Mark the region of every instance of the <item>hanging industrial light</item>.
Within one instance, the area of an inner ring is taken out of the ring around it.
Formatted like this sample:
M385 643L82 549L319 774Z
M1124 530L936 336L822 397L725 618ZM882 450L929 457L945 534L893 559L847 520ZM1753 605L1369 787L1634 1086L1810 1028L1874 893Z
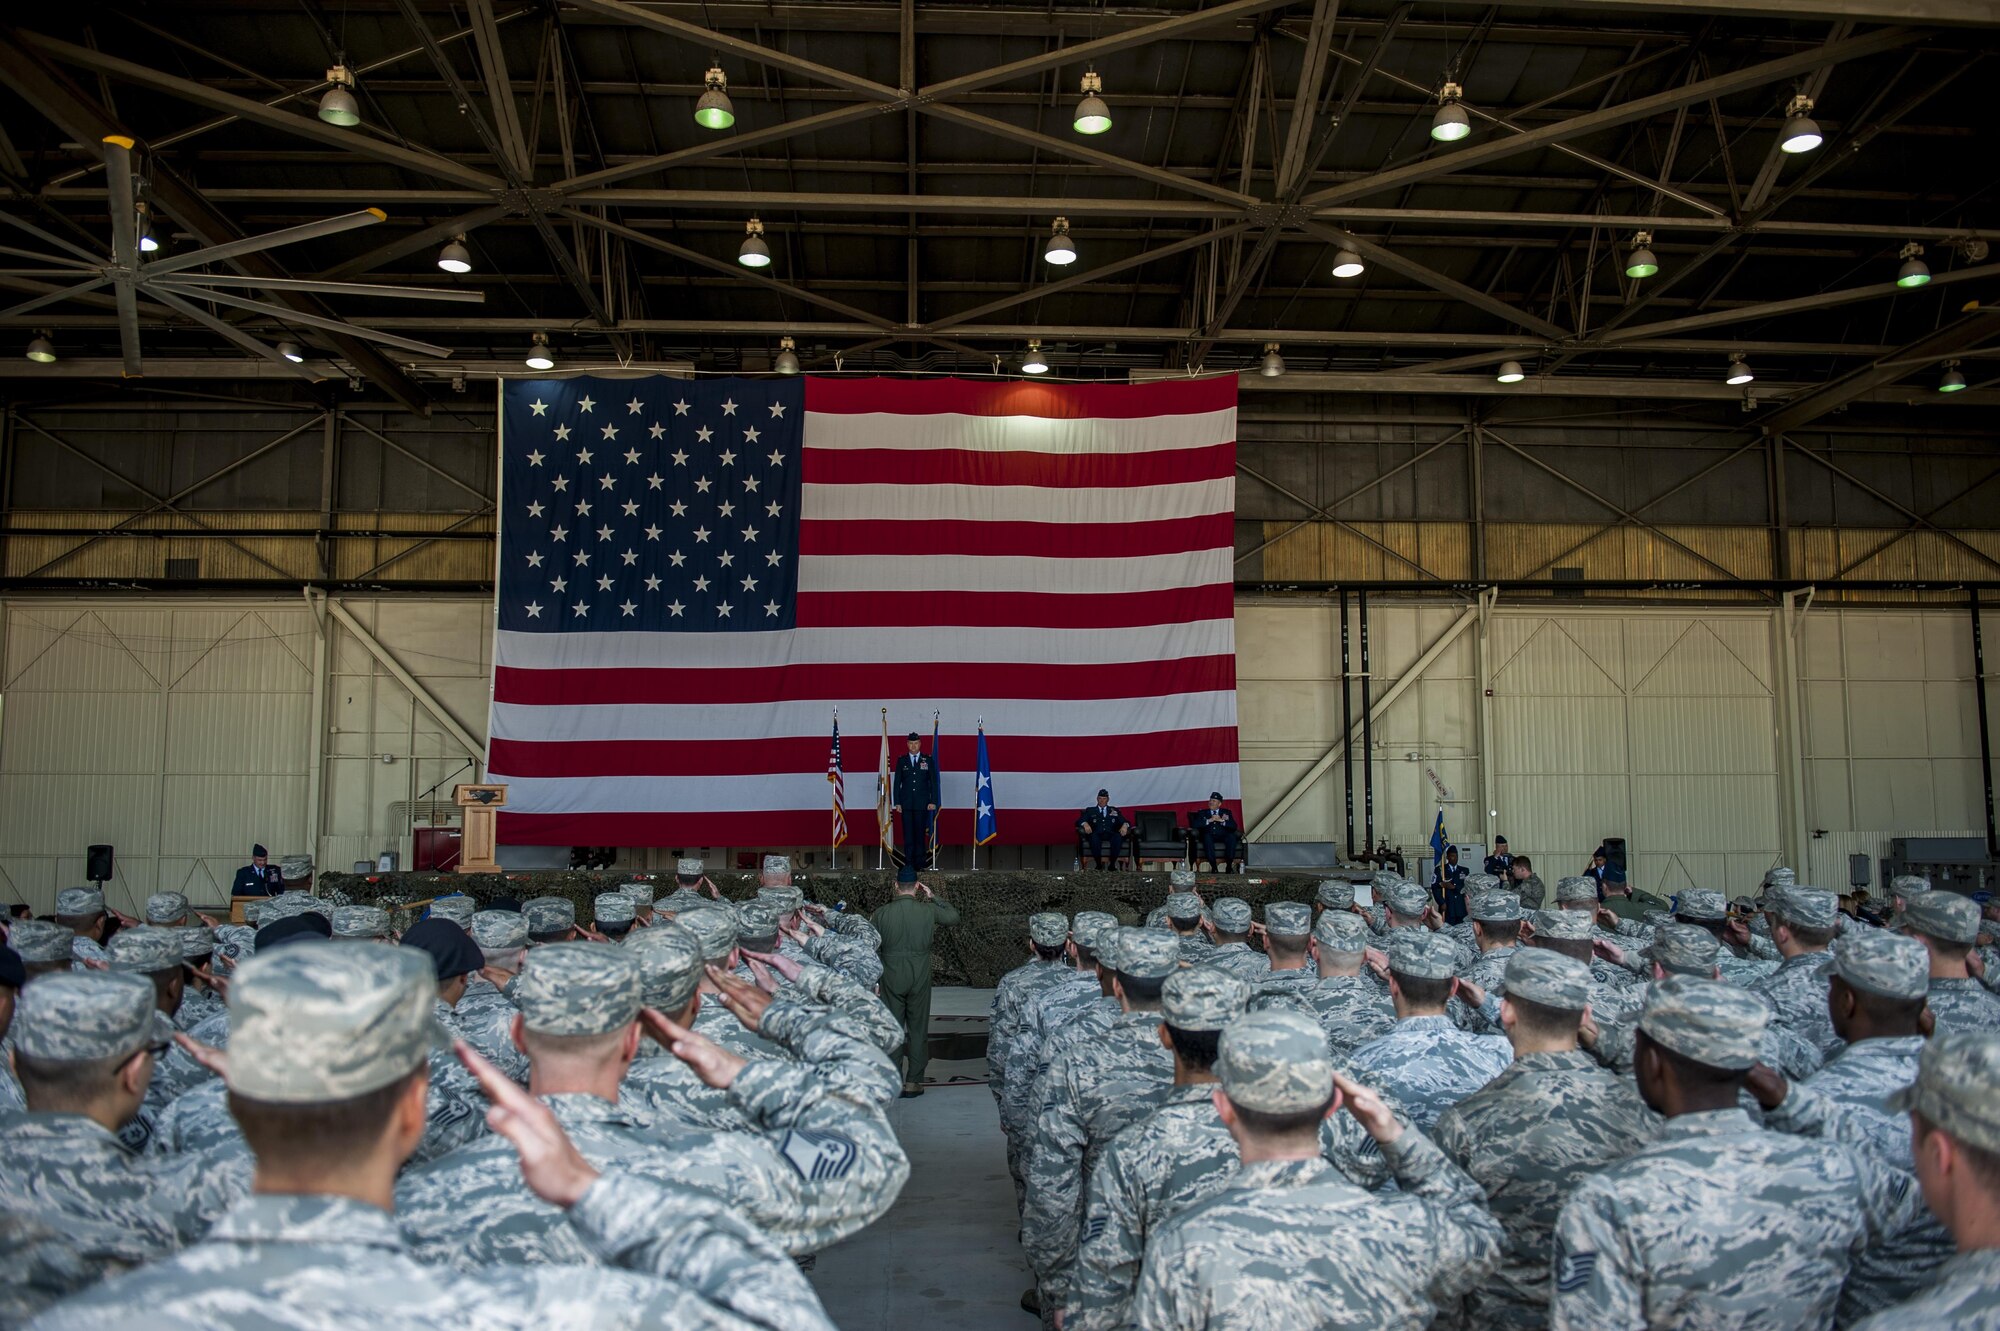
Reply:
M707 129L719 131L732 127L735 120L732 101L728 95L726 77L719 65L711 65L704 78L704 91L698 99L694 115L697 124Z
M464 234L460 234L452 238L440 251L437 260L437 266L444 271L461 274L471 272L473 265Z
M1101 78L1093 69L1087 69L1080 79L1080 98L1073 120L1073 127L1076 132L1087 135L1097 135L1108 131L1113 122L1108 105L1101 96L1103 86Z
M752 217L746 224L746 235L739 249L738 260L741 265L755 269L767 268L773 260L764 236L764 230L759 219Z
M50 364L55 362L58 358L49 333L45 330L38 332L28 345L25 354L28 359L39 364Z
M1041 345L1038 339L1030 339L1027 345L1027 351L1023 358L1021 368L1024 373L1038 375L1046 373L1050 368L1041 350Z
M780 349L774 361L774 369L778 374L789 376L799 374L800 365L796 352L794 340L791 336L782 336L780 344Z
M1045 245L1043 258L1049 263L1064 267L1075 262L1077 255L1069 233L1069 223L1065 217L1056 217L1051 224L1051 233Z
M338 63L326 71L325 80L333 86L320 98L316 115L324 122L344 127L359 125L361 118L358 103L353 93L355 78L343 63Z
M276 350L281 357L292 363L303 363L305 356L297 343L291 340L282 340L277 343Z
M1743 352L1734 352L1730 354L1729 368L1724 382L1732 386L1738 386L1752 382L1755 376Z
M1659 266L1656 256L1650 247L1652 236L1647 230L1635 233L1624 271L1627 278L1640 279L1658 274Z
M1259 372L1263 377L1274 378L1282 376L1286 369L1285 363L1280 353L1280 344L1276 342L1265 343Z
M525 363L529 369L541 371L553 369L556 364L556 353L550 345L546 333L537 332L532 335L531 345L525 358Z
M1460 102L1463 92L1461 85L1447 79L1440 92L1441 105L1434 115L1430 133L1431 139L1441 142L1455 142L1468 136L1471 131L1469 116Z
M1915 242L1909 242L1902 247L1898 256L1903 260L1896 278L1896 285L1903 288L1916 288L1927 284L1932 280L1928 265L1922 259L1923 247Z
M1946 394L1962 391L1968 386L1965 377L1958 368L1959 360L1953 359L1945 362L1944 372L1939 382L1937 391Z
M148 205L143 200L137 204L137 240L139 251L146 253L156 252L160 247L151 227Z
M1511 384L1523 381L1526 377L1520 362L1512 360L1506 360L1500 365L1496 377L1497 382L1504 384Z
M1823 144L1822 130L1809 115L1814 106L1813 100L1802 92L1793 96L1785 108L1786 120L1781 130L1779 145L1781 151L1788 154L1799 154L1811 151Z
M1332 268L1332 275L1339 278L1350 278L1358 276L1365 271L1365 264L1358 254L1352 250L1344 247L1337 251Z

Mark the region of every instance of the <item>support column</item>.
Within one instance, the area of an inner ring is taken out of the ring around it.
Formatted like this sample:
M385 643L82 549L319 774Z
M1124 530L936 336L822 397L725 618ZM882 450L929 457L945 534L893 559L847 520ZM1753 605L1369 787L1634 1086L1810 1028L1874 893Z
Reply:
M1491 713L1491 660L1490 633L1492 612L1497 604L1498 589L1488 588L1478 592L1479 628L1474 644L1476 679L1475 711L1479 738L1479 759L1482 823L1485 829L1485 843L1491 853L1495 833L1498 804L1494 773L1493 737Z
M305 804L306 849L313 855L316 872L323 868L320 841L324 794L326 719L332 636L327 622L324 591L307 587L302 591L307 608L312 617L315 639L311 666L312 690L310 709L309 747Z
M1808 843L1808 833L1801 724L1801 704L1796 641L1797 632L1813 596L1810 589L1804 592L1784 591L1773 617L1776 675L1774 686L1778 749L1777 755L1781 849L1786 864L1806 876L1805 856Z

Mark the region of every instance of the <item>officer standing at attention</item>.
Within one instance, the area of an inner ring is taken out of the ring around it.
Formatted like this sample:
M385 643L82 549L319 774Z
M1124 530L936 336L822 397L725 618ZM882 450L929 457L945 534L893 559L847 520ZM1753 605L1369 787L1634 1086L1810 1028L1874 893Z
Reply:
M242 867L237 871L232 887L232 896L257 895L276 895L283 890L283 878L280 870L269 863L267 850L262 844L253 845L251 864Z
M1484 861L1483 872L1504 879L1508 877L1514 858L1509 851L1507 839L1502 835L1496 835L1494 839L1494 851Z
M1467 906L1465 889L1470 870L1459 862L1459 853L1456 846L1447 846L1443 858L1434 871L1431 893L1446 925L1456 925L1465 919Z
M1190 821L1199 839L1203 853L1200 858L1208 862L1216 872L1229 872L1238 856L1240 844L1240 830L1233 811L1226 807L1219 792L1212 792L1206 809L1194 815ZM1218 855L1218 845L1223 853Z
M927 841L932 815L939 801L938 777L933 756L921 753L921 736L914 730L907 735L907 752L898 759L892 780L892 814L903 815L904 864L914 871L928 865Z
M1113 867L1121 855L1123 839L1131 830L1118 809L1109 803L1108 790L1099 789L1095 803L1082 811L1076 825L1082 836L1085 852L1096 863L1084 866L1105 869Z
M936 927L940 924L957 924L961 918L954 907L933 897L931 887L918 881L914 863L906 863L900 872L893 898L870 917L881 937L880 952L882 963L881 997L904 1030L906 1039L895 1055L904 1061L903 1098L922 1096L924 1075L928 1060L928 1029L931 999L931 950Z

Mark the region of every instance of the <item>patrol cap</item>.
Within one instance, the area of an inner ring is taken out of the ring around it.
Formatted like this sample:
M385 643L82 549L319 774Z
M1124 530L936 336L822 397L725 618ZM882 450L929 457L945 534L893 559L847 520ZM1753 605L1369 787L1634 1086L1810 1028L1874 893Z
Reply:
M1264 922L1268 933L1276 936L1302 938L1310 934L1312 926L1311 910L1309 906L1303 903L1284 901L1267 902L1264 908Z
M221 973L229 973L242 961L253 955L255 951L257 931L252 926L231 924L218 927L215 931L215 941L211 964Z
M622 892L615 891L598 894L594 899L593 908L594 919L597 924L609 926L631 925L635 918L635 911L631 899Z
M666 898L657 900L654 904L656 911L672 914L716 905L715 899L682 885Z
M737 945L738 927L732 912L717 908L712 904L678 913L673 921L696 938L704 962L721 963Z
M31 919L13 923L9 931L8 943L21 957L24 962L33 964L67 961L71 958L74 933L69 927L42 920Z
M1592 913L1557 909L1544 909L1534 913L1531 921L1536 937L1567 941L1587 941L1593 937L1594 923Z
M1252 909L1248 902L1236 897L1223 897L1216 900L1211 910L1215 928L1220 932L1232 934L1244 934L1248 932L1253 919Z
M1450 938L1432 931L1421 930L1400 930L1388 945L1389 969L1393 974L1410 978L1432 980L1448 980L1456 976L1457 950Z
M14 1047L32 1058L69 1062L121 1059L145 1047L170 1044L175 1030L170 1019L156 1009L154 986L135 974L82 972L52 974L21 990L13 1030Z
M1652 984L1638 1024L1641 1031L1663 1047L1697 1063L1728 1071L1744 1071L1757 1062L1771 1009L1761 997L1737 986L1688 976L1672 976Z
M772 906L782 915L795 913L800 909L804 901L804 893L795 886L772 886L759 888L756 899Z
M175 931L179 937L182 961L191 962L212 954L215 948L216 935L214 930L205 925L181 926Z
M1482 872L1468 875L1465 885L1466 893L1470 896L1499 889L1503 884L1498 876Z
M1120 926L1115 916L1102 911L1079 911L1071 924L1071 937L1079 945L1109 963L1112 959L1107 953L1110 940Z
M1930 881L1926 875L1899 875L1891 879L1890 888L1892 895L1907 897L1932 890Z
M1387 892L1397 885L1406 881L1400 874L1389 870L1377 870L1371 876L1370 882L1375 897L1379 900L1385 898Z
M654 887L651 882L635 880L622 885L618 890L632 900L635 911L652 910L655 899Z
M1400 880L1388 889L1386 901L1388 908L1397 915L1406 918L1420 917L1433 903L1428 891L1416 883Z
M182 962L182 948L177 930L150 925L140 925L122 930L113 936L106 949L110 968L115 971L149 974L180 970Z
M513 987L512 997L528 1030L553 1036L592 1036L612 1033L636 1019L642 1001L640 969L626 949L585 943L557 943L531 950Z
M1325 1035L1315 1020L1299 1012L1277 1009L1247 1013L1223 1029L1214 1070L1228 1097L1237 1107L1270 1114L1299 1114L1318 1110L1332 1099L1334 1066Z
M1778 890L1776 900L1771 908L1782 923L1817 930L1833 929L1839 917L1838 898L1833 892L1808 886L1791 885Z
M71 887L58 892L55 904L55 913L61 916L86 916L104 913L105 903L102 891L96 887Z
M467 931L472 941L486 954L499 953L518 950L528 945L528 928L525 916L517 911L485 910L472 914Z
M1319 884L1316 893L1316 901L1318 905L1329 910L1344 911L1353 904L1355 891L1353 883L1343 880L1326 880Z
M1979 926L1980 914L1978 905L1969 898L1948 890L1935 890L1914 895L1907 899L1903 915L1903 924L1913 932L1955 946L1968 946L1975 942Z
M1162 989L1162 1015L1167 1024L1184 1031L1221 1031L1245 1012L1250 996L1249 984L1234 975L1215 967L1198 967L1176 971L1167 977Z
M1930 961L1929 952L1918 939L1885 930L1857 930L1834 941L1831 972L1855 989L1895 1000L1911 1001L1924 999L1928 994Z
M358 905L337 906L333 911L331 921L333 938L345 940L369 940L387 937L390 933L388 912L378 907Z
M470 897L462 894L453 894L435 899L429 908L428 918L449 920L463 929L469 926L471 920L478 909L477 903Z
M677 877L686 878L700 878L705 873L703 860L696 858L681 858L677 860L676 871Z
M1178 938L1170 933L1121 926L1117 931L1113 948L1113 964L1117 973L1139 979L1163 979L1178 970L1180 949Z
M692 931L676 922L661 922L651 927L632 932L623 945L639 971L642 1002L667 1014L676 1013L685 1007L694 994L704 974L705 958L701 941Z
M1470 919L1484 923L1507 923L1521 921L1525 916L1518 893L1496 890L1490 890L1472 900L1469 910Z
M1711 889L1692 888L1678 894L1675 911L1676 915L1687 920L1704 921L1722 921L1727 915L1726 900L1721 892Z
M761 872L766 875L784 875L788 881L792 870L791 862L788 856L773 854L763 856Z
M1192 892L1196 884L1196 875L1192 869L1176 869L1169 872L1169 884L1171 892Z
M185 896L177 892L151 894L146 900L144 914L146 923L160 925L177 925L189 912L189 902Z
M477 972L484 964L484 955L461 927L451 920L432 918L417 923L402 937L401 944L424 952L431 958L436 976L440 983Z
M350 1099L396 1082L421 1066L432 1049L449 1042L435 1015L437 988L430 959L411 947L339 947L306 942L253 956L242 963L231 985L228 1089L253 1100L290 1104L327 1103Z
M1572 875L1561 878L1556 886L1555 899L1558 903L1569 902L1597 902L1598 892L1596 881L1588 877Z
M1368 930L1361 918L1349 912L1330 910L1322 914L1314 926L1313 936L1322 950L1343 955L1362 953L1368 945Z
M1978 1149L1989 1152L2000 1151L2000 1033L1985 1031L1938 1032L1928 1041L1921 1054L1915 1083L1889 1096L1887 1107L1891 1113L1915 1111L1933 1126Z
M1506 996L1535 1003L1566 1012L1581 1012L1589 1005L1592 989L1592 975L1587 963L1546 949L1524 948L1515 952L1506 963L1503 983Z
M312 857L306 854L285 855L279 860L280 876L284 882L301 881L310 877L315 869Z
M1028 928L1031 941L1037 946L1044 948L1060 948L1068 939L1070 928L1068 917L1058 912L1037 912L1029 917Z
M307 892L289 890L258 903L258 926L262 928L281 920L308 913L330 918L331 909Z
M1796 883L1796 873L1792 868L1785 866L1777 866L1770 870L1765 877L1766 884L1773 887L1782 886L1788 886Z
M762 943L775 939L779 931L779 914L766 903L752 901L739 904L736 908L739 941L747 944Z
M565 932L575 926L575 904L566 898L550 896L532 898L523 904L522 911L531 934L553 934Z
M1163 908L1169 917L1182 920L1198 918L1203 914L1203 908L1200 898L1191 892L1176 891L1167 895Z
M1695 925L1669 921L1658 926L1648 953L1650 959L1672 974L1712 978L1720 948L1719 942L1710 931Z

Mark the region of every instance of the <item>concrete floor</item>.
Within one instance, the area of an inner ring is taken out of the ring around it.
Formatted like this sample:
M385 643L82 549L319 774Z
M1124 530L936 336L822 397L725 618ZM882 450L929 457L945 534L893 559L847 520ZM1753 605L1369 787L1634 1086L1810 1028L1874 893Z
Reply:
M848 1331L1035 1331L1037 1320L1019 1309L1018 1298L1031 1281L1018 1244L1016 1210L993 1099L984 1084L984 1060L945 1061L932 1059L925 1096L894 1102L889 1116L912 1164L911 1176L895 1205L883 1218L853 1238L821 1253L811 1278L833 1323ZM936 990L933 1017L957 1018L953 1025L984 1017L991 990Z

